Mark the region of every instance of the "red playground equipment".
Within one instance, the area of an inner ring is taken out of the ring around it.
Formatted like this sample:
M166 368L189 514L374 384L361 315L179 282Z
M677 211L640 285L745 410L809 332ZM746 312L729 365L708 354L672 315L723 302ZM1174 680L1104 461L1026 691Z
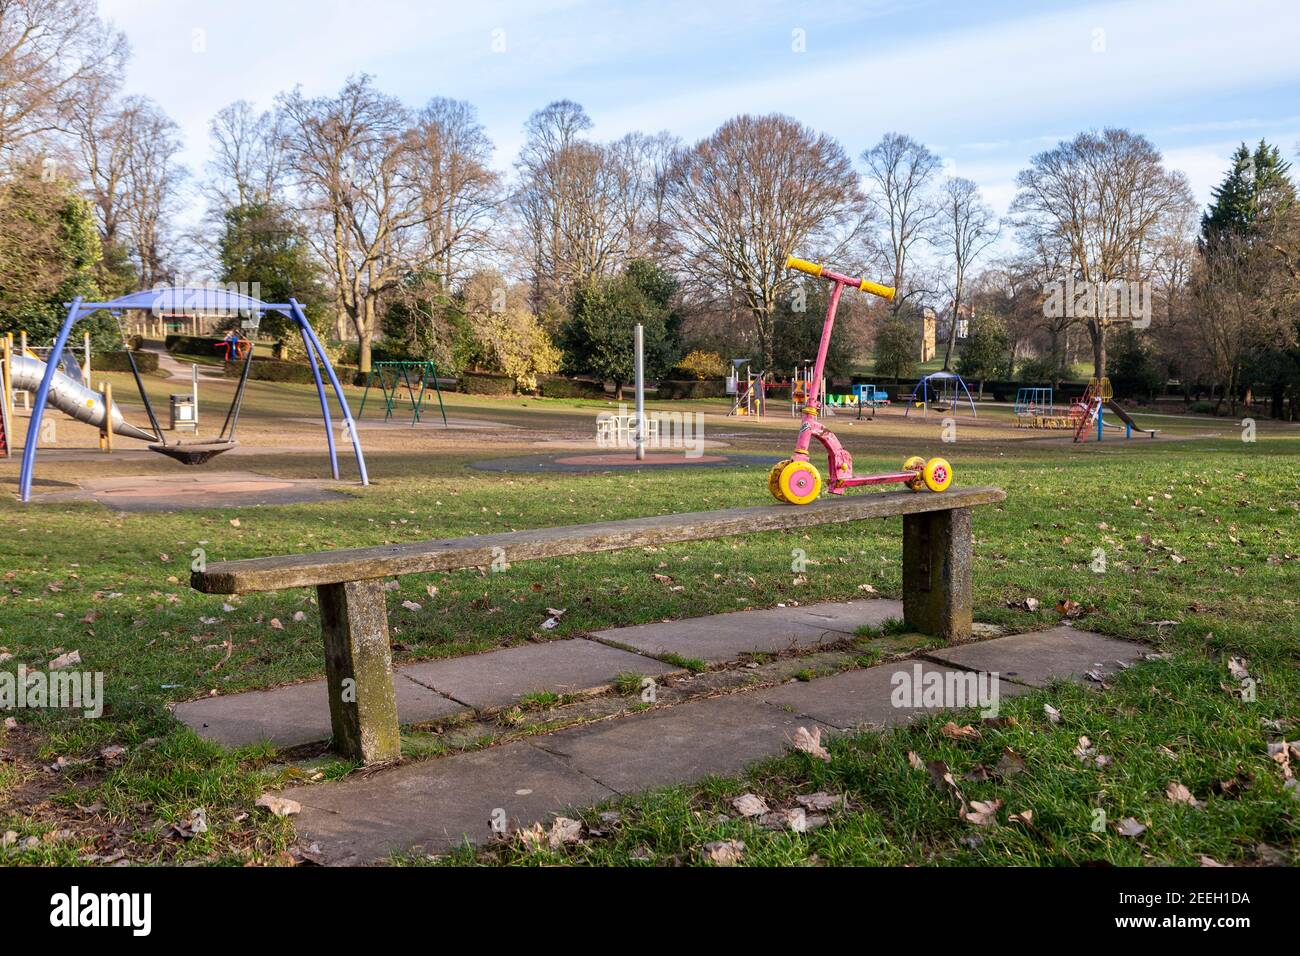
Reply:
M851 457L831 431L818 421L821 408L820 397L814 394L803 407L801 425L792 457L775 464L769 474L769 490L778 501L798 505L810 504L822 491L822 478L817 468L809 461L808 450L814 437L826 448L828 458L828 492L842 495L847 488L862 485L903 483L916 492L925 487L935 492L945 491L953 481L953 471L948 462L941 458L924 459L918 456L908 457L899 472L854 476ZM789 257L785 266L833 283L811 382L822 381L836 311L843 289L848 285L893 301L895 289L865 280L837 274L805 260Z
M224 349L224 362L242 361L252 349L252 342L242 336L236 331L232 331L220 341L212 346L217 349Z

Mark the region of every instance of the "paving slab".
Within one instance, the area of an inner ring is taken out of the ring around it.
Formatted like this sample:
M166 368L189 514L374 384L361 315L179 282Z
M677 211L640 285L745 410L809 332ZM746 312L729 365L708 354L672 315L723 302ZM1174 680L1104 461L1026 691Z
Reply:
M906 660L842 673L810 681L794 681L754 695L760 701L841 730L864 728L881 729L904 724L931 707L937 710L971 706L994 710L999 700L1028 692L1028 688L1005 680L985 677L983 684L975 673L920 661ZM945 690L942 698L929 699L924 695L937 679Z
M291 747L330 739L332 732L326 680L319 680L272 689L205 698L175 705L173 714L202 737L229 747L238 747L268 741L280 747ZM413 681L398 677L395 686L399 722L409 724L445 718L466 710L463 706Z
M756 760L785 752L796 728L802 724L811 730L817 722L774 708L744 693L690 702L613 721L604 721L529 739L531 744L563 759L568 766L623 794L644 789L696 781L710 774L736 774Z
M902 620L903 605L901 601L882 598L872 598L843 602L824 602L796 608L796 617L817 626L852 635L862 626L878 627L890 619Z
M716 663L736 660L746 653L776 653L794 648L804 649L842 641L860 625L878 625L890 617L902 617L901 601L880 599L753 611L741 611L712 616L605 630L593 633L594 639L635 649L644 654L659 656L671 654Z
M628 672L656 676L671 672L677 668L647 657L583 639L572 639L517 646L479 654L426 662L402 667L399 674L476 709L507 707L516 703L525 694L544 690L559 693L581 693L608 686L618 674Z
M998 671L1002 677L1035 687L1045 687L1055 680L1066 679L1082 681L1090 670L1106 677L1141 659L1148 649L1142 645L1066 626L1060 626L1049 630L1013 635L991 640L928 651L927 656L944 663L969 670Z
M336 783L302 787L286 791L283 796L302 803L302 813L294 818L300 845L318 844L324 862L333 865L356 865L382 861L394 852L420 847L426 852L444 852L469 841L477 846L493 838L492 820L495 813L513 828L546 822L567 808L592 806L616 795L611 790L540 749L521 741L481 751L413 763L385 772Z

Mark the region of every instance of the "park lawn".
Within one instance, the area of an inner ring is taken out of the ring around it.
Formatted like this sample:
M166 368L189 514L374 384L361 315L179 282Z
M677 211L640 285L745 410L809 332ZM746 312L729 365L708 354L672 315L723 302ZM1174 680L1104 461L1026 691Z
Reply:
M1299 493L1300 439L1262 432L1258 441L1129 442L1063 454L1041 446L945 446L962 483L1005 486L1009 501L976 515L976 618L1025 631L1059 623L1058 602L1077 602L1079 627L1144 641L1169 658L1134 666L1104 694L1068 686L1003 703L1015 725L983 727L980 741L960 744L938 733L946 718L890 733L834 741L829 765L798 754L760 766L749 778L667 790L630 801L609 835L551 855L495 847L472 858L482 862L694 862L703 842L742 838L748 862L1154 863L1247 862L1295 852L1297 803L1267 751L1268 741L1300 737ZM194 593L185 585L196 548L208 561L761 503L766 499L764 468L594 475L498 475L465 470L475 454L375 456L375 486L349 489L350 501L255 509L117 515L93 504L26 507L0 502L0 646L33 668L76 648L86 670L104 671L109 712L97 722L27 711L1 745L16 758L0 765L0 829L20 834L4 862L69 863L116 846L140 862L283 862L293 826L251 806L263 789L303 779L315 766L286 763L265 747L227 754L174 723L167 702L318 677L323 670L315 605L308 590L226 599ZM470 652L518 641L569 637L599 628L754 607L900 593L898 521L687 544L657 550L521 563L498 575L471 571L404 577L389 601L396 662ZM802 837L717 819L732 795L752 789L774 804L818 788L848 795L827 825ZM907 753L947 761L966 800L1002 799L1002 827L978 829L956 819L957 803L908 764ZM994 767L1007 746L1024 759L1026 771L1002 780L965 781L962 776L980 764ZM1257 688L1253 703L1232 695L1227 660L1243 657ZM164 825L186 821L197 806L205 810L209 831L182 840ZM1104 767L1084 764L1071 752L1083 735L1113 761ZM1184 784L1205 807L1172 804L1164 794L1172 780ZM1149 827L1138 837L1119 836L1115 823L1129 816ZM896 453L877 458L857 452L860 467L896 467ZM61 757L91 761L52 775L39 770ZM111 743L128 749L107 768L95 756ZM568 608L559 628L542 630L548 607ZM1006 813L1034 810L1033 826L1006 825ZM795 547L811 562L799 576L790 571ZM1044 702L1061 710L1060 724L1046 721ZM35 847L21 849L21 837L49 835ZM1106 813L1101 833L1092 831L1095 809ZM103 804L93 818L77 808Z

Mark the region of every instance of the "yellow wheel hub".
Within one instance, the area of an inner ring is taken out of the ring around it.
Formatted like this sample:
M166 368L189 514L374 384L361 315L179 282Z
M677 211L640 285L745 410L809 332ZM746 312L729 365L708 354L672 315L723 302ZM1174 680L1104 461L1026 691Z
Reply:
M819 496L822 488L822 479L816 467L809 462L803 461L790 461L782 468L778 480L778 487L785 500L791 504L800 505L809 504Z

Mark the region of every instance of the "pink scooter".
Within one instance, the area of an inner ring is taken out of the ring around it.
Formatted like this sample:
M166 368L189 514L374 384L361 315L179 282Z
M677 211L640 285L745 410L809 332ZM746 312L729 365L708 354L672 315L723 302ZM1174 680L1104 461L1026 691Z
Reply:
M935 492L945 491L953 481L953 470L944 458L908 457L900 472L854 476L852 459L833 433L817 420L821 409L818 386L822 379L837 306L843 289L848 285L893 301L895 289L865 280L837 274L805 260L789 257L786 266L833 283L810 387L808 400L802 410L801 426L792 457L774 465L769 475L769 490L778 501L798 505L809 504L820 495L823 482L819 471L809 460L808 452L812 439L816 438L826 449L828 457L828 492L842 495L847 488L862 485L901 483L916 491L926 488Z

